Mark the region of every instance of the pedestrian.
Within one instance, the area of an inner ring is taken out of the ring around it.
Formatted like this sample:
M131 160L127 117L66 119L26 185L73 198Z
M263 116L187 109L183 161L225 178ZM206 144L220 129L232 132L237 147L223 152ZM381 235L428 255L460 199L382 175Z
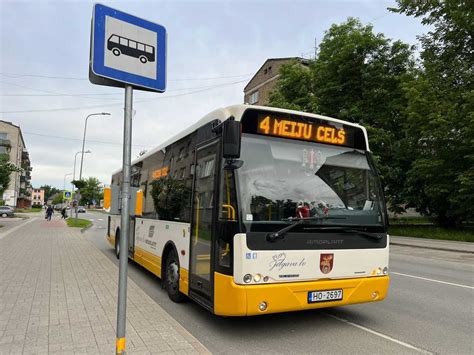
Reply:
M61 211L61 219L65 219L67 218L66 207L63 207Z
M49 221L51 221L52 214L54 213L53 207L50 205L48 205L46 212L46 219Z

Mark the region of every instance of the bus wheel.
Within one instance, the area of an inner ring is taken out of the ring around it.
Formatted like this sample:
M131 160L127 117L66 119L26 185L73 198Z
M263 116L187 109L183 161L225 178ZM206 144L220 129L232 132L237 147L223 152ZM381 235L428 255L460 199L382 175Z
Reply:
M119 259L120 253L120 231L118 228L115 234L115 252L117 259Z
M118 48L114 48L113 47L112 52L115 56L120 56L121 52Z
M142 63L144 64L147 63L147 58L144 56L140 56L139 59L141 62Z
M168 253L166 261L166 269L165 278L164 282L165 282L169 298L175 302L182 302L185 298L183 294L179 290L179 261L178 257L174 249Z

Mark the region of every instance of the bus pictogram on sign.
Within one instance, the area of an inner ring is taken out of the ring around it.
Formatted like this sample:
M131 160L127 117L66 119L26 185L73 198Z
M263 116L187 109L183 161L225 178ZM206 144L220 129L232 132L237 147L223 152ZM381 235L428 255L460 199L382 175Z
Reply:
M155 47L144 43L121 36L113 34L108 38L107 45L107 49L111 51L114 55L118 57L122 54L137 58L144 64L148 62L155 62Z

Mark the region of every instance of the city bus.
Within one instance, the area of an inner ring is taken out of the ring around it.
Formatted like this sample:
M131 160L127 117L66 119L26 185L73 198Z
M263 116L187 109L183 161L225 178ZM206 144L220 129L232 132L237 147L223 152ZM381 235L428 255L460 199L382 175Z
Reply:
M275 108L246 105L238 105L215 110L179 134L133 161L131 169L131 185L136 191L132 209L128 257L162 279L170 299L177 302L189 298L219 316L246 316L329 307L384 300L388 290L389 237L387 233L388 220L383 194L374 161L370 152L366 130L360 125L320 115ZM120 224L120 216L117 210L108 216L107 238L119 256ZM122 180L121 170L112 175L111 183L112 191L118 191Z

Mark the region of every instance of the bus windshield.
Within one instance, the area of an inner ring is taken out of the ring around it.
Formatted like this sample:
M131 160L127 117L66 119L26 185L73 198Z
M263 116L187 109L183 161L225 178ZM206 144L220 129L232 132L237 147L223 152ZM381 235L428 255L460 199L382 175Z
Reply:
M248 227L257 224L291 223L293 218L308 218L308 224L377 227L385 227L384 204L377 175L369 161L367 153L362 150L316 143L244 134L242 138L241 158L245 164L237 170L241 212L243 223Z

